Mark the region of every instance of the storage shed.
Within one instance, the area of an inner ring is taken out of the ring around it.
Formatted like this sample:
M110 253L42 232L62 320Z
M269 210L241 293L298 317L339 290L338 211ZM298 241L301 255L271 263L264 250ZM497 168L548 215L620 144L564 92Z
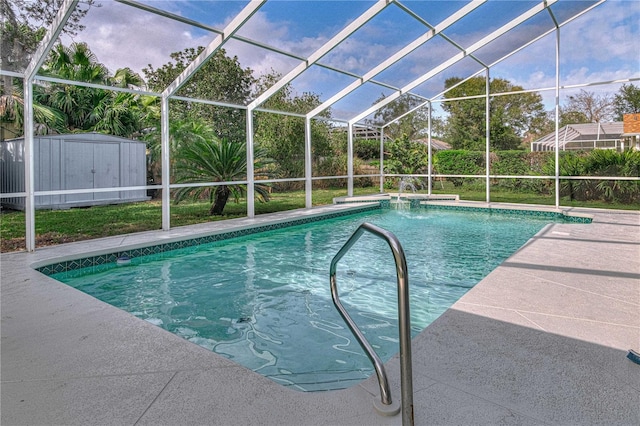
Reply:
M35 191L45 191L138 186L146 186L146 143L98 133L85 133L41 136L34 137ZM147 200L146 190L134 190L39 196L35 196L35 207L56 209ZM3 193L25 192L24 169L24 137L0 142L0 188ZM2 207L25 210L25 197L2 198Z

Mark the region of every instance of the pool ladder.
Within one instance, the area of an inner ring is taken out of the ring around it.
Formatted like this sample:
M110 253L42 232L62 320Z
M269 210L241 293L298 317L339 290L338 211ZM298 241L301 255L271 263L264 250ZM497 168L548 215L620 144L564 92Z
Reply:
M364 222L351 236L334 257L330 266L330 283L333 302L341 315L373 364L377 375L380 389L380 401L374 400L374 406L380 414L390 416L395 415L402 410L402 422L405 426L414 424L411 348L410 319L407 264L403 249L398 239L393 233L372 224ZM337 263L359 239L364 232L368 232L386 241L391 249L395 261L396 267L398 298L398 309L400 348L401 394L401 406L392 402L387 376L384 366L379 357L347 312L340 301L338 295L336 276Z

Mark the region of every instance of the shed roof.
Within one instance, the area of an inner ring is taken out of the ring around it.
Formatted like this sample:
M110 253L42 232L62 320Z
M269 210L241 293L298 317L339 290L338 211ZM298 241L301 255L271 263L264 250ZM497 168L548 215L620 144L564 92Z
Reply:
M37 140L41 139L58 140L80 141L85 142L125 142L146 144L146 142L118 136L96 132L86 132L84 133L46 134L44 135L35 135L34 139ZM1 140L0 143L6 142L23 141L24 137Z

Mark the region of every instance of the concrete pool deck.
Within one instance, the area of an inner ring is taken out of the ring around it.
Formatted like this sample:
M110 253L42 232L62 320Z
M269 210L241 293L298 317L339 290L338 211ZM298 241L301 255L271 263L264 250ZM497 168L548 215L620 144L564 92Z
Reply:
M581 209L561 209L593 216L592 224L553 224L546 227L412 341L415 424L420 425L490 425L579 424L640 425L640 366L626 358L627 349L640 350L640 212ZM287 389L224 358L35 271L32 264L44 265L47 260L104 250L116 251L125 246L181 238L209 231L349 208L342 205L180 228L107 238L38 249L35 253L10 253L0 255L1 283L1 425L131 425L400 425L402 417L381 417L373 410L373 399L379 390L374 377L347 390L305 394ZM398 358L393 358L387 365L394 399L400 399ZM455 205L481 206L486 204L459 202Z

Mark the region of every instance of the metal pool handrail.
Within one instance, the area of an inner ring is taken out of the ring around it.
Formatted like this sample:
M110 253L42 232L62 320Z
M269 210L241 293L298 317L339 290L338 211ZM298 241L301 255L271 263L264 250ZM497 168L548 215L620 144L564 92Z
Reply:
M357 326L346 311L339 299L338 294L336 276L337 263L357 241L365 231L385 240L388 244L392 251L396 266L398 297L398 309L400 348L401 389L402 407L402 419L403 425L414 425L411 348L410 320L408 281L408 273L405 255L402 246L394 234L380 227L364 222L351 236L334 257L330 266L330 282L332 297L334 304L373 364L378 378L380 388L382 407L376 405L376 409L383 414L394 415L398 413L398 409L392 409L392 400L386 373L383 363Z

